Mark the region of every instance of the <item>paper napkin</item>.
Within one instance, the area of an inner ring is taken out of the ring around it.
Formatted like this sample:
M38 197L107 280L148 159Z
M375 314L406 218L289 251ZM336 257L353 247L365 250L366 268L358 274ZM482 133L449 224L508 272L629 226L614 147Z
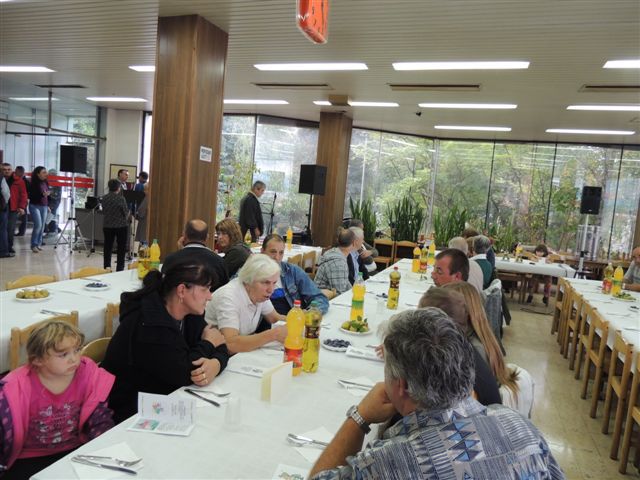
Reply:
M98 479L110 479L128 477L132 476L125 473L103 469L98 467L89 466L71 461L69 456L70 463L73 467L75 472L79 479L89 479L93 480ZM122 442L96 451L86 452L82 454L105 456L118 458L124 460L135 460L140 457L130 448L126 442ZM144 460L131 467L126 467L139 472L144 466ZM75 452L70 455L72 456L78 452ZM108 464L113 462L104 462Z
M301 447L294 447L307 461L313 464L317 461L323 450L323 447L308 445ZM317 429L299 434L299 435L316 440L329 443L333 438L333 434L324 427L319 427Z

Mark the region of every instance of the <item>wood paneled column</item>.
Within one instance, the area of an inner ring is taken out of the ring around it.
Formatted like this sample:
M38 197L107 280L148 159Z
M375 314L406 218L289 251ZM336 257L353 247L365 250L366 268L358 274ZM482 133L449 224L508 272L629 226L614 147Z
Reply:
M314 244L321 246L328 246L334 243L337 226L341 224L343 216L352 125L352 119L343 113L322 112L320 116L320 123L316 164L327 166L326 188L324 196L314 196L313 201L311 230Z
M198 218L205 220L212 230L215 217L219 170L219 159L223 113L223 91L228 34L198 15L159 18L153 112L153 123L150 176L149 239L157 238L161 246L163 257L176 249L176 242L187 219ZM201 161L201 147L211 148L211 161Z

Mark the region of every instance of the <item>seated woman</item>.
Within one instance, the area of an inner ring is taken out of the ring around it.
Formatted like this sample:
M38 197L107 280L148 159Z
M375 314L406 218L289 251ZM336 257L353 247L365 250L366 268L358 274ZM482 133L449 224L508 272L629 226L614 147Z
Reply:
M527 303L531 303L533 300L533 293L536 293L540 282L543 282L544 286L543 293L543 303L548 306L552 282L552 276L540 275L534 275L531 283L529 286L529 294L527 299ZM550 253L548 247L544 244L540 244L535 247L534 253L538 259L546 259Z
M216 244L221 253L225 254L223 260L229 278L233 278L241 267L242 267L251 254L251 250L243 242L241 231L238 223L234 220L230 218L226 218L216 224L215 228L217 236L217 240Z
M272 341L284 342L287 334L286 326L278 326L262 331L257 331L262 315L268 324L272 324L280 320L285 320L285 316L277 313L270 300L280 275L280 266L265 254L255 254L250 257L238 273L238 277L232 280L226 285L215 291L211 300L206 309L206 321L217 326L225 337L229 352L234 353L252 351Z
M78 329L67 322L53 320L43 324L32 331L26 346L28 363L12 371L0 381L0 409L2 420L0 424L0 476L5 479L25 479L50 465L84 443L98 436L113 427L112 413L107 406L107 398L114 381L113 375L98 367L90 358L80 356L84 336ZM1 471L9 469L3 476Z
M207 326L204 317L205 307L218 283L215 273L207 263L195 263L187 248L174 254L172 264L160 272L152 269L145 277L142 290L123 293L120 311L120 324L109 344L102 366L117 377L109 399L109 406L115 411L115 420L119 422L136 413L138 392L168 394L181 387L194 383L200 386L209 384L226 366L229 357L224 337L217 329Z

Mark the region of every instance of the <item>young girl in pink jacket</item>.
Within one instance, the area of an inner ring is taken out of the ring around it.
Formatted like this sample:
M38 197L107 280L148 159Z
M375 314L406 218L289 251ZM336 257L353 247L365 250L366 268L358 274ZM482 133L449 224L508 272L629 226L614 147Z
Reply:
M49 321L35 329L30 336L27 343L28 364L17 368L0 380L0 477L5 472L4 478L27 478L57 460L82 444L98 436L113 426L112 412L107 408L106 401L115 379L113 375L100 368L90 359L79 354L85 337L76 327L61 321Z

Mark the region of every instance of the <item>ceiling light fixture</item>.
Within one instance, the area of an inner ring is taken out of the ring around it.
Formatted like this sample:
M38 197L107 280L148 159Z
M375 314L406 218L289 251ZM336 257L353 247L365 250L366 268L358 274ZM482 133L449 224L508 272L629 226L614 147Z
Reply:
M330 106L332 105L331 102L324 100L317 100L312 102L315 103L313 104L320 106Z
M0 65L0 72L7 73L43 73L54 72L54 70L48 68L43 66L8 66Z
M369 69L365 63L275 63L273 64L254 64L255 68L262 71L342 71L365 70Z
M282 100L253 99L225 99L223 104L245 104L268 105L286 105L290 103L288 101Z
M528 69L530 63L527 61L450 61L446 62L397 62L391 64L395 70L485 70L520 69Z
M364 101L348 101L349 105L353 107L399 107L399 104L395 102L386 102Z
M130 65L128 68L135 71L140 72L155 72L155 66L153 65Z
M630 60L610 60L606 62L603 66L603 68L608 69L636 69L640 68L640 59L632 59Z
M566 110L574 110L597 111L640 111L640 104L633 105L569 105Z
M501 104L479 103L419 103L418 106L422 108L449 109L516 109L518 104Z
M134 97L118 97L112 96L114 97L86 97L87 100L97 102L128 102L132 103L139 102L147 102L147 100L142 98Z
M33 102L44 101L48 101L49 99L48 97L9 97L9 100L18 101ZM53 101L57 101L60 99L53 97L51 99Z
M487 131L510 132L512 129L509 127L487 126L471 126L449 125L435 125L434 128L444 130L459 130L482 131Z
M618 130L607 130L585 129L546 129L545 132L548 133L561 133L574 134L613 135L633 135L636 131Z

